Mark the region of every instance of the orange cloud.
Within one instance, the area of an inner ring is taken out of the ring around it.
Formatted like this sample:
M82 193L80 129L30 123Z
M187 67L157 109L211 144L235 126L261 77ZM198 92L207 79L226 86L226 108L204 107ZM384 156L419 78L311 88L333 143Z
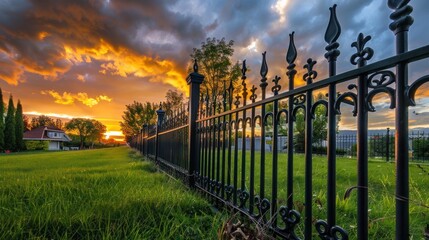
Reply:
M54 102L59 104L68 105L72 104L76 101L80 102L87 106L92 107L96 105L101 101L104 101L111 102L112 100L113 99L105 95L101 95L95 98L89 97L87 93L80 92L76 94L65 92L63 92L62 96L61 94L53 90L48 90L46 91L41 91L41 94L45 95L49 95L53 97L54 98Z
M142 55L140 55L128 49L121 47L115 48L110 44L101 39L99 42L98 46L92 48L80 47L64 46L64 58L75 64L89 62L93 59L99 61L105 61L100 66L100 73L116 75L123 77L132 76L147 78L153 82L162 82L173 86L186 93L188 88L185 79L184 75L178 68L174 62L169 60L163 60ZM78 80L83 81L84 77L79 74Z

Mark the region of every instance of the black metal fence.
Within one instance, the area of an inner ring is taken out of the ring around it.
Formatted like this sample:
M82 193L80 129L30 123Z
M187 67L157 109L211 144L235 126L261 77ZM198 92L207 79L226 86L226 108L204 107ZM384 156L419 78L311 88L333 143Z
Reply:
M348 114L340 111L341 103L351 104L357 123L356 139L353 140L357 157L357 196L356 213L357 239L368 239L368 159L371 155L371 143L375 137L368 134L368 114L375 111L371 100L379 93L387 94L391 101L390 107L395 110L395 138L387 137L387 146L391 146L395 153L386 155L394 157L396 169L395 197L396 205L396 240L409 239L409 166L410 154L408 108L415 105L414 99L417 89L429 80L429 74L408 84L408 64L429 57L429 45L408 52L407 31L414 21L410 15L412 8L407 1L388 0L388 6L394 10L390 17L393 21L390 26L395 35L396 55L371 64L366 63L374 56L374 50L366 46L371 38L361 33L352 45L356 50L349 61L358 68L340 74L336 74L336 60L340 54L337 40L341 32L334 7L330 8L331 14L325 37L327 44L326 55L329 78L317 81L316 61L310 58L303 67L307 72L302 76L307 85L294 89L297 74L296 65L297 50L294 43L294 33L290 34L290 44L286 55L287 67L288 91L281 92L280 77L276 75L272 80L273 85L268 89L271 96L267 97L268 69L265 52L262 59L259 89L255 86L248 90L246 83L246 61L242 67L242 92L233 97L233 85L224 86L224 92L218 96L203 97L200 93L200 85L205 78L199 72L196 60L193 71L187 78L190 89L189 109L181 111L187 117L173 123L175 116L171 116L168 121L162 121L163 111L158 111L159 121L155 133L150 135L147 127L131 141L132 146L139 149L167 171L184 178L190 187L199 189L212 199L222 202L245 214L257 222L264 223L278 237L289 239L300 239L294 230L300 225L305 239L312 239L312 230L316 230L321 239L348 239L349 235L337 220L336 160L338 146L336 133L337 115ZM325 219L313 219L313 157L314 152L313 131L313 117L317 107L326 108L328 121L326 146L327 158L327 210ZM294 204L294 125L298 111L303 111L305 118L305 138L303 144L305 163L305 188L303 209L299 208ZM279 169L279 128L282 123L287 130L287 166ZM313 101L313 91L327 88L328 99ZM350 83L347 91L337 95L337 85L346 82ZM264 148L269 128L272 145L271 154ZM250 142L238 140L244 135L249 135ZM279 185L279 176L286 178L286 184ZM280 107L279 101L288 102L286 107ZM284 189L287 195L279 195L279 191ZM257 152L256 143L261 144ZM267 105L274 106L268 111ZM268 163L271 169L266 171Z

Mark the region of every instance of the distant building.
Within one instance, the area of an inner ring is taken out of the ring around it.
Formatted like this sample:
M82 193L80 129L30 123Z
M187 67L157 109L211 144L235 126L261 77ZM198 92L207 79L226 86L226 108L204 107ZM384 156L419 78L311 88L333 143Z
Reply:
M64 142L70 142L71 138L62 130L58 128L51 126L41 126L36 128L29 131L24 132L23 140L25 141L28 150L61 150Z

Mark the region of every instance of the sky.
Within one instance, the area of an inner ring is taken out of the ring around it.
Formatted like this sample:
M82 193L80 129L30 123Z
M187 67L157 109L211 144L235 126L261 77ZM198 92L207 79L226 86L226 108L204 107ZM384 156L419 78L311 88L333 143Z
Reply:
M266 50L269 69L268 78L272 79L276 75L281 76L282 91L287 90L285 57L289 40L289 33L295 30L295 43L298 50L297 67L299 74L307 58L314 58L319 63L314 67L319 74L315 81L327 78L327 61L323 57L326 45L324 35L329 19L329 7L338 3L337 12L342 31L339 40L341 54L338 59L338 73L356 68L349 60L354 51L351 44L360 32L373 37L367 45L374 49L375 53L369 63L395 55L394 34L387 28L390 22L389 15L392 11L387 6L387 0L244 0L240 1L220 0L214 1L198 0L5 0L0 0L0 86L5 102L12 93L15 103L19 98L27 115L44 115L63 118L84 117L95 118L105 124L110 134L118 134L121 117L126 105L134 101L145 102L158 102L163 100L168 89L175 89L187 93L186 72L192 50L210 37L235 41L233 61L247 60L248 72L248 85L259 84L259 71L262 58L260 54ZM409 31L409 50L429 44L429 33L427 27L429 0L412 0L414 22ZM417 94L418 107L410 109L410 126L426 126L429 113L429 87L426 83ZM388 104L386 98L382 96L375 101L377 113L370 113L370 128L394 127L394 111L387 109ZM429 73L428 59L410 65L410 82ZM356 120L351 114L343 114L340 125L344 129L354 129ZM298 74L295 85L303 85L302 75ZM338 86L339 91L346 86Z

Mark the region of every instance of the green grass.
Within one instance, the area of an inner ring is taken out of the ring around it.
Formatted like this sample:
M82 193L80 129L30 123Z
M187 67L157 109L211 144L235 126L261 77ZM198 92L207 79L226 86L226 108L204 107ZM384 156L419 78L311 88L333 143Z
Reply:
M368 190L369 196L369 239L395 239L395 164L371 158L368 165L369 186ZM344 199L344 195L347 189L357 185L357 162L355 158L337 157L337 182L336 186L337 196L337 224L347 230L351 239L356 239L357 224L357 189L352 190L349 198ZM409 168L410 174L410 234L413 239L423 239L423 233L426 226L429 222L429 165L421 163L419 168L417 164L410 164ZM312 177L313 189L313 221L320 219L326 219L327 211L326 203L327 183L327 156L314 155L313 160L313 173ZM297 228L298 235L302 237L304 228L303 224L304 218L305 164L304 155L297 153L294 157L294 207L301 212L301 222ZM286 178L287 166L287 157L286 153L280 153L278 164L278 205L285 205L287 198ZM265 196L270 198L272 185L272 154L267 152L265 170ZM255 192L259 195L260 175L260 154L256 151L255 162ZM245 188L249 191L250 181L250 153L246 152ZM241 188L241 160L242 154L239 150L238 157L238 188ZM234 155L232 150L232 164L231 174L233 173L234 163ZM314 237L318 240L317 234L314 228Z
M217 235L216 231L221 226L225 216L211 211L210 204L195 193L189 191L180 183L158 172L150 162L142 161L139 155L125 147L107 149L63 152L47 152L0 155L0 239L215 239Z

